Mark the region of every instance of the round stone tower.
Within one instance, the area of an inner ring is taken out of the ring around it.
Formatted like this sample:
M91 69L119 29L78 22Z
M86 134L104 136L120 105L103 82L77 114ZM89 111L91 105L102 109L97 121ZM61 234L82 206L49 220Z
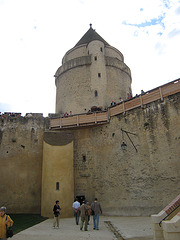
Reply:
M55 74L56 92L56 112L61 114L72 111L73 114L84 113L91 109L94 106L101 107L105 109L110 106L112 101L119 102L119 98L127 99L127 93L131 93L131 73L129 67L124 62L124 58L121 52L107 43L90 25L90 28L73 48L66 53L62 60L62 66L59 67Z

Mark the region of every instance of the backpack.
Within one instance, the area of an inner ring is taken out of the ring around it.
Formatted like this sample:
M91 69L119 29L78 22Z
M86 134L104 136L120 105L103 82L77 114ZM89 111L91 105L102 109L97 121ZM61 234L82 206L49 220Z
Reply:
M6 226L6 238L11 238L13 235L13 231L11 227L7 227L7 224ZM7 215L6 217L6 222L7 220Z

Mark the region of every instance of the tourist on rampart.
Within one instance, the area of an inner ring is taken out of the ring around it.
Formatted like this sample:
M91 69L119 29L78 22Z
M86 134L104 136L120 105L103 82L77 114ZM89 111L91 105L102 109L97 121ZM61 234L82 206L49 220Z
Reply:
M111 104L111 106L116 105L116 102L112 101Z
M80 204L76 198L72 206L74 211L74 214L76 225L80 224L79 223L80 209Z
M87 114L91 114L92 113L91 110L88 110Z
M2 240L6 240L7 238L6 239L6 234L7 228L12 227L13 223L13 221L8 214L7 216L6 213L6 207L1 207L0 210L0 239Z
M101 213L102 215L102 209L100 204L97 199L96 197L94 201L91 205L91 209L93 217L93 229L99 230L99 219Z
M85 202L84 200L80 208L81 215L81 219L80 230L82 230L84 225L84 230L84 231L88 231L88 207L85 203Z
M53 208L54 216L54 220L53 227L54 229L56 225L58 229L59 228L59 224L60 212L61 209L59 205L59 200L57 200L56 203Z
M127 99L131 99L132 97L132 95L129 91L127 94Z
M123 100L120 96L119 101L120 103L124 101Z

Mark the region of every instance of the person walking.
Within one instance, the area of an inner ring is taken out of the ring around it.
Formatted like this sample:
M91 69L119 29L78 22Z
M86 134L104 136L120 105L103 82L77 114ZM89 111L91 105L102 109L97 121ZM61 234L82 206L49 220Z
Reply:
M13 220L9 217L11 216L6 215L6 207L1 207L0 210L0 238L1 240L5 240L7 239L6 236L6 232L7 228L12 227L13 223Z
M85 203L85 202L84 200L80 208L81 215L81 219L80 230L82 230L83 229L83 225L84 225L84 231L88 231L88 207ZM85 226L84 224L85 222Z
M74 211L75 221L78 226L79 222L80 210L79 211L80 207L80 204L76 198L72 206Z
M53 208L54 215L54 219L53 228L55 228L56 224L58 229L59 227L59 223L60 211L61 209L59 205L59 200L57 200L56 203Z
M95 198L93 203L91 205L91 210L93 213L93 229L99 230L99 219L101 213L102 215L102 209L100 204L97 199L98 198Z
M91 211L91 207L89 202L85 203L87 204L88 210L88 226L90 222Z

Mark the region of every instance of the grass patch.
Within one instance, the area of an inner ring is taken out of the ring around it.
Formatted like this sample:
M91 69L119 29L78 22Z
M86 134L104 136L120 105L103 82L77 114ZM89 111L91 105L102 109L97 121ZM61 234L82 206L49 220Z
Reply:
M9 215L14 222L13 227L14 234L15 234L30 227L32 227L32 226L37 224L47 219L47 218L41 216L37 214L9 214Z

